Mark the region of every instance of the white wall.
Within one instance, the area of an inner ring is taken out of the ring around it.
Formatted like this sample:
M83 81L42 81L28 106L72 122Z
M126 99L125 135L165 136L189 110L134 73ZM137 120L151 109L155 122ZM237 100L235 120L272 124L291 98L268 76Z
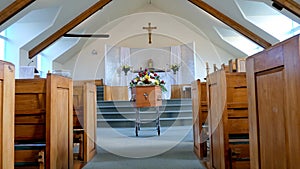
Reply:
M167 68L167 65L165 65L170 63L170 55L171 55L170 51L170 47L166 47L164 48L131 48L131 65L135 67L134 68L135 70L139 70L139 66L141 66L143 69L148 67L147 63L149 59L152 59L153 61L153 67L155 68L164 69L162 68Z
M196 33L183 24L185 22L177 22L178 18L174 19L174 17L168 14L149 12L147 13L138 13L124 17L112 22L111 25L107 25L102 29L107 29L108 26L114 25L109 29L110 39L98 39L93 41L87 42L87 45L75 56L63 65L63 69L69 69L73 70L73 77L75 80L84 79L100 79L104 77L104 70L103 72L105 49L105 44L129 47L134 48L138 47L141 48L166 47L194 42L196 55L196 78L200 78L203 79L206 75L205 63L208 62L211 68L213 64L221 65L223 63L227 63L229 59L236 57L211 43L211 41L202 35ZM148 36L147 31L142 29L142 27L147 26L148 22L157 27L157 29L153 31L153 44L149 45L148 42ZM97 55L92 54L93 49L97 51ZM101 34L101 29L99 31Z

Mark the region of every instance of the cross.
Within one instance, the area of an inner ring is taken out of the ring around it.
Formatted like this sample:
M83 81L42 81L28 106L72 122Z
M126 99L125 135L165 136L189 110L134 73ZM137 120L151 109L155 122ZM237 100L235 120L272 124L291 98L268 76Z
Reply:
M154 29L157 29L157 27L151 27L151 23L149 21L148 26L149 27L144 27L142 28L148 30L149 42L150 45L152 43L151 36L152 32L150 32Z

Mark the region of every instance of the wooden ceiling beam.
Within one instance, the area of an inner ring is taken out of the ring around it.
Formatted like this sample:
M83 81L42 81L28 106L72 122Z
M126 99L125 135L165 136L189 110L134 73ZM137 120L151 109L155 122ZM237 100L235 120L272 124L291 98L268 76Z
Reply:
M300 17L300 5L296 2L292 0L273 0L273 1L275 4L276 5L280 7L284 8L294 14L298 17Z
M99 1L89 8L75 18L67 24L53 34L51 35L42 42L33 48L29 51L29 59L31 59L43 50L49 46L65 34L74 28L86 19L101 9L106 5L112 1L113 0L99 0Z
M203 1L201 0L187 0L189 1L206 12L219 20L229 26L233 29L240 33L254 42L264 48L267 48L271 46L271 44L246 28L241 25L227 16L215 9Z
M17 0L13 2L8 6L1 11L0 12L0 25L1 25L11 18L23 9L25 8L35 1L36 0Z

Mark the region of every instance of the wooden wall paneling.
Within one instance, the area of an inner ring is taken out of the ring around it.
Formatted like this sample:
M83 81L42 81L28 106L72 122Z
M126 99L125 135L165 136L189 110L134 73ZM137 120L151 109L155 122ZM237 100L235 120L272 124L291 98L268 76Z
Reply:
M177 85L172 85L171 88L171 98L173 99L177 98L181 98L181 90L180 89L181 87Z
M104 86L104 100L107 101L123 100L127 100L127 101L129 100L128 93L128 86Z
M13 169L14 167L14 102L15 98L14 94L15 90L14 85L15 87L15 69L14 65L8 62L0 61L0 117L0 169Z
M96 85L97 86L103 86L103 79L99 79L95 80L79 80L73 81L74 86L78 86L83 85L86 83L91 83Z
M175 85L171 85L171 97L172 99L181 98L191 98L191 84L177 84Z
M104 87L104 101L111 101L112 100L111 95L111 87L106 85Z
M300 118L299 114L300 106L299 102L300 98L298 90L300 86L300 72L299 35L298 35L276 45L269 49L261 52L252 56L247 59L247 72L249 104L250 145L251 154L251 168L256 169L279 168L287 169L288 168L297 168L300 164L300 157L295 154L300 154L300 126L299 128ZM261 63L266 63L264 68Z
M128 95L128 86L111 86L112 90L111 91L111 96L112 100L123 100L127 101L129 100Z

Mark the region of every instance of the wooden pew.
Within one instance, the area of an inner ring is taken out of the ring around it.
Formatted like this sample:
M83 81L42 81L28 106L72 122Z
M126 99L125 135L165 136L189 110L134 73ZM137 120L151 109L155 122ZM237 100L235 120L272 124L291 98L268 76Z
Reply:
M249 147L249 137L248 116L248 112L246 78L246 73L227 73L223 70L220 70L208 75L207 81L208 101L208 114L209 124L210 144L210 164L211 168L220 169L245 169L250 168Z
M300 86L300 36L297 35L270 48L247 58L246 64L247 74L247 80L249 100L249 116L251 160L251 169L267 169L271 168L286 169L294 169L299 168L300 164L300 96L299 92Z
M14 65L8 62L0 61L0 169L13 169L14 165L14 146L13 142L14 138L14 105L15 77L15 69Z
M42 78L34 79L16 79L15 84L15 168L44 168L48 169L69 168L73 168L73 84L71 79L56 75L48 74L46 79Z
M97 94L96 85L92 83L81 81L77 82L76 80L73 87L74 113L73 119L74 129L74 143L80 143L79 150L78 159L84 162L88 162L93 158L96 153L96 138L97 138L96 134L97 122L96 123L97 115L97 103L96 98Z
M106 101L110 101L123 100L127 101L129 100L128 93L128 86L109 86L105 85L104 88L104 100Z
M203 128L207 119L207 95L206 82L201 83L199 79L197 80L192 82L191 85L192 108L193 116L193 127L194 147L194 151L197 156L200 159L204 159L202 158L207 157L207 140L208 138L207 133L207 129Z
M191 98L191 84L178 84L174 85L171 85L171 99L182 98Z

